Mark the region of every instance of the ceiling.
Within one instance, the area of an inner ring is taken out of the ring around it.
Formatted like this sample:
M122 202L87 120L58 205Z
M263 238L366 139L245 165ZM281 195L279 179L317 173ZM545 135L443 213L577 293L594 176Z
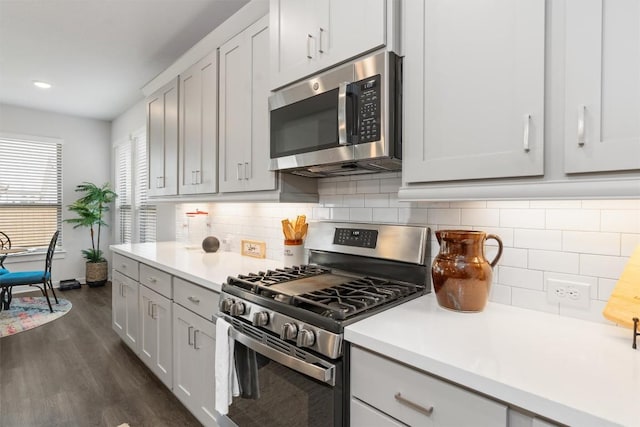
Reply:
M249 1L247 0L0 0L0 103L105 120L113 120L142 98L141 88L180 57L186 51ZM44 90L33 86L34 79L53 84L52 88Z

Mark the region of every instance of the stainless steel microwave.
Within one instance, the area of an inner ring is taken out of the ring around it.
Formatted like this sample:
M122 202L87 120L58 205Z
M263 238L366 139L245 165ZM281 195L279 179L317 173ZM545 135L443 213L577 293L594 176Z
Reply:
M269 99L270 123L270 170L279 170L305 176L317 177L401 170L401 76L401 58L390 52L378 52L342 65L275 92Z

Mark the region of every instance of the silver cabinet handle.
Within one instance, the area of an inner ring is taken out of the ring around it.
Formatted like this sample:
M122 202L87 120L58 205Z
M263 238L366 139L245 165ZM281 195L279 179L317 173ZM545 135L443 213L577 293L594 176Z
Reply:
M194 345L193 344L191 340L191 331L195 329L194 328L193 326L189 326L188 329L188 345L190 346Z
M202 182L202 175L201 170L196 170L196 184L201 184Z
M249 180L251 177L250 171L249 164L250 163L246 162L244 164L244 178L245 180Z
M152 307L151 309L152 303L149 299L147 306L148 306L147 309L147 314L151 317L153 317L152 312Z
M313 58L311 54L311 41L313 37L311 34L308 34L307 41L307 57L308 59L312 59Z
M319 53L324 53L323 44L323 36L324 30L321 26L319 29L319 50L318 48Z
M197 333L199 333L199 330L194 330L193 348L197 350L200 348L197 345Z
M154 283L158 282L157 281L157 279L155 277L151 276L148 278L149 282Z
M580 105L578 112L578 119L577 140L578 146L582 147L585 143L585 121L586 105Z
M242 178L241 179L241 174L240 170L242 166L242 163L237 163L237 180L241 180Z
M125 285L123 282L121 285L121 293L123 297L126 297L125 289Z
M199 304L200 303L200 299L196 298L198 297L189 296L187 299L195 304Z
M524 117L524 124L523 143L523 147L524 151L528 153L530 150L529 143L530 135L530 131L531 115L529 114L525 114Z
M164 177L162 176L158 176L156 179L156 188L164 188Z
M195 183L195 171L192 170L191 173L191 185L194 185Z
M157 304L152 303L151 306L151 318L155 320L156 318L157 320L157 309L156 311Z
M433 410L433 406L425 407L421 405L415 403L403 397L400 392L399 392L394 395L395 399L400 403L416 411L428 416L432 414Z
M347 137L346 108L347 87L348 83L344 82L339 84L338 101L338 131L339 141L338 141L340 145L347 145L348 143Z

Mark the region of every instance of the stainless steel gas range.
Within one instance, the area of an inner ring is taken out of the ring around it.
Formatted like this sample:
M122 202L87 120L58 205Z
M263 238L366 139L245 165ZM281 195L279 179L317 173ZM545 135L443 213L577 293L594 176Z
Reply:
M231 324L230 333L236 344L236 362L242 395L233 399L226 422L231 421L240 427L349 426L349 347L343 340L344 326L429 292L429 231L426 227L351 223L311 222L305 246L309 251L309 264L230 277L222 287L218 315Z

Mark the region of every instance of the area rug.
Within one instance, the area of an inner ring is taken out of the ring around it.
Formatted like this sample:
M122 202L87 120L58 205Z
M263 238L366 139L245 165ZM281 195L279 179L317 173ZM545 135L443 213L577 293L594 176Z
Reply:
M45 297L14 297L9 310L4 310L0 311L0 337L8 336L37 327L57 319L69 312L72 307L72 303L65 299L58 298L59 304L55 304L55 300L51 297L54 313L50 312Z

